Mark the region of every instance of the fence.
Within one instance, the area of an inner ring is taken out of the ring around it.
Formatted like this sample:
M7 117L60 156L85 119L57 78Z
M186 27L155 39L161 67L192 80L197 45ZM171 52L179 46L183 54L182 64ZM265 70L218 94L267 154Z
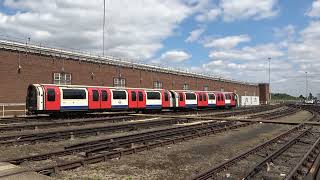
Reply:
M11 116L20 115L25 115L26 113L26 107L25 103L0 103L1 110L0 110L2 117L5 117L11 115Z

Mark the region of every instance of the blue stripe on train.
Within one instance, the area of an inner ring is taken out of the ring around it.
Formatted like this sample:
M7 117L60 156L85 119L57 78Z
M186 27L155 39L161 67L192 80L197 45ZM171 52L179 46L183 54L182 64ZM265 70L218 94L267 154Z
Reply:
M216 104L208 104L208 107L216 107Z
M77 110L81 111L88 110L88 106L61 106L61 111L73 111Z
M196 108L197 106L197 104L186 104L185 107L188 108Z
M128 105L112 105L112 108L115 109L128 109Z
M162 107L162 105L146 105L146 109L161 109Z

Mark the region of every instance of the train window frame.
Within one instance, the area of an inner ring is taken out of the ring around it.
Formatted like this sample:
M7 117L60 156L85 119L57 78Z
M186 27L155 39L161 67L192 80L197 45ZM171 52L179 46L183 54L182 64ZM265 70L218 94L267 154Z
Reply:
M48 88L47 91L47 101L50 102L54 102L56 98L54 97L56 96L55 93L56 95L55 90L54 88ZM53 94L50 93L54 92L53 93Z
M135 91L131 91L131 101L137 101L137 93Z
M221 101L221 97L219 93L217 96L218 96L218 101Z
M108 101L108 94L106 90L101 90L101 101Z
M142 91L138 91L138 99L140 102L143 101L143 95Z
M169 94L166 92L164 92L164 99L165 101L169 101Z
M196 100L196 95L193 93L185 93L186 95L186 100ZM192 97L191 98L191 96L192 96Z
M207 94L209 95L208 99L211 100L215 100L216 99L215 94Z
M64 100L72 100L76 99L78 100L83 99L87 99L87 94L85 90L83 89L62 89L62 96ZM75 92L79 93L76 95L74 95ZM67 94L70 93L72 94Z
M115 100L126 100L127 99L127 95L126 91L122 90L115 90L113 91L112 92L112 96L113 94L112 98ZM116 98L114 97L117 96ZM122 94L119 94L120 93ZM126 96L123 96L124 95Z
M161 97L160 92L154 91L150 91L146 92L147 95L147 99L150 100L161 100Z
M199 101L202 101L202 94L199 94Z
M97 90L92 90L92 101L99 101L99 91Z
M203 94L203 101L207 101L207 99L206 94Z

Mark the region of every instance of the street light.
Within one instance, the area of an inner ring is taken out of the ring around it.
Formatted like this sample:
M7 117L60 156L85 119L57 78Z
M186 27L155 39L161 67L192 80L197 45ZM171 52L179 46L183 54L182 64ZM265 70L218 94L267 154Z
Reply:
M308 81L307 77L308 79L307 73L309 72L305 72L306 78L306 90L305 88L306 94L306 99L307 101L308 93Z
M271 57L268 57L269 67L268 71L269 73L269 105L271 102L271 85L270 87L271 81L271 77L270 79L271 75L271 65L270 67L271 61Z
M103 15L104 13L103 20L103 55L104 57L105 45L105 37L104 39L105 33L105 4L106 6L105 2L106 4L105 0L103 0L104 2L104 11Z

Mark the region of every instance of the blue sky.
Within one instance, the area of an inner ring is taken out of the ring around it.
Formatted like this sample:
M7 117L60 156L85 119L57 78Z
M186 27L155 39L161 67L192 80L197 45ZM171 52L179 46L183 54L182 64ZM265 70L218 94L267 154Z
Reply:
M116 1L106 0L107 7L106 14L106 27L105 38L106 46L105 50L106 54L135 61L173 67L226 78L258 83L268 81L267 71L268 65L266 59L271 57L271 86L273 92L284 92L294 95L305 94L305 72L308 72L310 84L308 91L315 93L320 92L319 84L320 80L318 71L320 67L319 53L320 43L320 0L259 0L163 0L122 0ZM89 2L85 0L70 1L60 0L0 0L0 38L5 39L25 41L29 36L32 43L71 49L77 49L102 54L102 30L103 0L93 0Z

